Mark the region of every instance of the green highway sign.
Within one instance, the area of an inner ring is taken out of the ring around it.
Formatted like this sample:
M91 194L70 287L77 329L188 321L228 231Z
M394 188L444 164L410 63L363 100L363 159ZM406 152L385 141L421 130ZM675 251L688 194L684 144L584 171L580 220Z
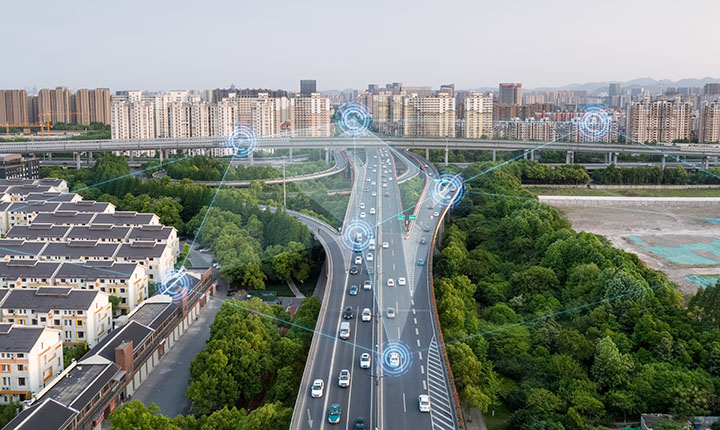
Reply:
M397 216L398 220L405 220L405 215L401 214L397 214L399 215Z
M417 216L415 215L410 215L409 218L410 221L415 221L417 218Z

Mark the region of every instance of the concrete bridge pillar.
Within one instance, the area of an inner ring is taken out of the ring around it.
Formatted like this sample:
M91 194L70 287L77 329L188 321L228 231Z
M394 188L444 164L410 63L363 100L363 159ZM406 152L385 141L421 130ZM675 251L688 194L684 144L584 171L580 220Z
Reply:
M134 151L130 151L129 156L129 160L130 162L134 162Z
M76 163L76 169L80 170L81 166L80 151L75 153Z
M293 160L293 149L291 148L289 148L289 151L288 156L289 162L292 162Z
M497 152L496 150L492 150L492 161L495 162L497 161Z
M51 160L52 160L52 152L48 153L48 159Z
M612 164L613 164L617 165L618 161L618 153L616 152L614 153L613 154L613 159Z
M254 156L252 151L249 151L248 159L249 161L249 165L254 165Z
M710 156L705 156L704 159L703 164L703 168L707 170L709 168L710 164Z
M328 163L330 162L330 153L328 148L325 148L325 162Z
M666 156L667 155L663 154L661 160L661 168L664 170L666 166Z
M444 159L444 164L447 166L449 163L449 150L446 146L445 150Z
M164 159L163 155L163 150L159 150L158 153L159 151L159 160L161 164L163 163L163 159Z
M91 150L88 155L89 160L93 158L93 153Z
M429 148L425 148L425 159L429 161L430 157L430 152L429 154L430 149Z
M573 164L574 162L574 152L572 151L567 151L566 154L566 164Z

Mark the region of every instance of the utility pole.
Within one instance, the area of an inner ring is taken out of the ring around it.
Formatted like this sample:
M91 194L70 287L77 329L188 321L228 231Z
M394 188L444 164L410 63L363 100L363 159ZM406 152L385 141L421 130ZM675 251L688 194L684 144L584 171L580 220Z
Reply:
M283 205L287 210L286 197L286 177L285 162L283 159Z

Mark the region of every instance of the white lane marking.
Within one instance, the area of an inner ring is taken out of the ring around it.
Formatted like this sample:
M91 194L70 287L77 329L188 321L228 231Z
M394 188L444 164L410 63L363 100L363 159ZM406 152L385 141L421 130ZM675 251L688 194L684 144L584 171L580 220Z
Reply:
M424 365L421 365L421 374L425 374Z
M423 390L427 390L427 384L425 380L422 381L423 389Z
M419 332L417 327L416 326L415 331L416 335L419 335Z
M416 309L414 308L413 307L412 311L415 316L416 313Z
M404 391L403 394L403 410L405 414L407 412L406 405L406 396Z
M397 328L398 334L398 340L401 336L401 333L399 325Z
M417 339L417 346L420 347L420 341L421 340Z
M411 299L411 305L414 306L415 305L414 300L415 299Z
M423 360L422 352L420 351L418 351L419 359L419 360Z
M415 318L413 318L415 326L416 324L417 326L417 319Z

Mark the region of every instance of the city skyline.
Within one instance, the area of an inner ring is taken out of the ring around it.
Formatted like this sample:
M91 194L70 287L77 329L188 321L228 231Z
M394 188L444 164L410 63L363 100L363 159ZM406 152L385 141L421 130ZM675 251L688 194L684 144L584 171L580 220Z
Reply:
M711 22L720 10L720 5L698 1L680 3L639 1L630 3L611 2L588 17L577 13L574 3L565 0L551 3L480 4L456 1L446 10L447 18L438 19L438 7L432 2L414 2L411 8L402 3L382 3L373 1L349 13L346 7L322 0L309 7L305 3L241 4L221 1L207 2L200 9L195 2L180 1L168 8L162 3L102 6L81 0L71 11L62 5L44 1L44 6L10 3L0 19L0 31L9 39L14 34L27 34L22 44L7 44L5 58L23 58L23 64L5 71L2 87L101 87L154 90L226 87L233 83L245 87L276 87L297 90L299 79L316 79L320 90L363 89L369 82L389 82L401 80L407 84L439 85L453 80L458 88L494 87L499 82L523 82L523 88L552 87L578 82L623 81L646 76L675 80L690 76L717 76L720 60L703 48L708 41L720 40L720 30ZM42 55L26 55L28 46L47 47L59 34L68 40L81 41L79 55L68 56L64 49L43 49ZM693 15L694 25L685 28L680 38L666 27L688 11L701 9L705 12ZM667 61L668 53L683 53L683 61ZM63 23L71 19L84 25L68 26ZM309 44L297 40L296 34L303 34ZM570 55L574 61L557 61ZM373 32L362 30L372 23ZM522 55L510 54L515 50L522 50ZM303 49L292 49L295 42ZM385 46L397 49L376 49ZM641 50L626 48L642 46Z

